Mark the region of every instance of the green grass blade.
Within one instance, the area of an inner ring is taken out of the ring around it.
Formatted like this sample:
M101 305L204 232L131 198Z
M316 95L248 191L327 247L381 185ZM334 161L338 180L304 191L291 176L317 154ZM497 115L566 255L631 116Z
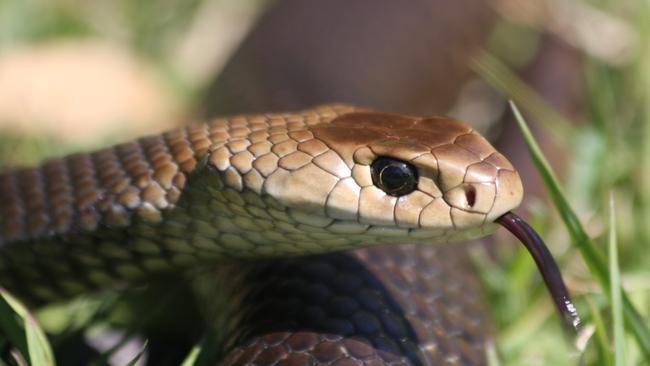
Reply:
M650 141L650 104L650 92L648 88L650 85L650 73L647 66L650 55L650 48L647 43L650 39L650 4L644 0L639 3L638 15L639 17L636 23L639 26L638 33L641 38L639 44L640 46L636 73L640 96L639 102L641 109L641 132L643 141ZM641 187L649 187L650 183L650 144L646 143L642 143L639 148L640 158L638 169L639 183ZM650 218L650 189L641 189L639 192L641 204L641 215L644 217L642 222L647 223ZM646 241L650 238L650 228L645 224L642 229L643 237Z
M55 365L55 362L52 350L48 340L45 334L31 314L28 314L25 320L25 331L30 361L32 365Z
M26 357L28 354L27 341L24 334L24 330L20 323L22 323L21 318L13 309L10 303L7 299L7 294L3 288L0 292L0 332L3 333L7 340L22 354Z
M136 364L141 358L145 352L147 347L147 342L145 341L137 355L125 366L135 366Z
M577 248L590 271L606 293L610 291L609 271L602 253L598 252L594 244L582 226L575 213L568 203L561 190L553 172L516 105L512 101L510 104L533 161L555 206L559 213L572 239L573 244ZM640 314L635 308L624 290L621 288L621 297L624 317L647 361L650 362L650 332Z
M501 366L502 364L499 358L496 348L495 344L491 342L489 342L486 346L486 353L487 365L490 366Z
M595 327L594 333L592 337L594 341L598 355L599 364L605 366L613 365L613 360L606 327L602 317L598 308L588 297L586 301L590 311L591 320Z
M609 240L608 244L609 250L609 259L611 295L611 305L614 333L614 346L615 366L626 366L624 344L624 330L622 306L621 291L622 291L619 266L618 263L617 241L614 195L610 193L609 204L610 209L609 214Z
M201 351L201 345L195 345L192 349L188 355L181 364L181 366L192 366L196 365L196 362Z
M47 366L55 366L55 361L51 347L45 334L27 309L23 305L4 290L0 290L0 326L2 330L17 349L28 361L30 365Z
M565 224L574 243L579 250L591 272L601 284L609 284L608 271L605 265L605 261L601 253L596 250L590 238L586 233L579 220L561 191L558 181L526 123L514 102L510 104L532 159L562 219Z
M183 366L188 362L188 365L201 366L213 365L219 362L225 355L222 353L223 349L223 342L220 341L221 335L213 331L209 331L198 344L193 347L193 349L184 362Z

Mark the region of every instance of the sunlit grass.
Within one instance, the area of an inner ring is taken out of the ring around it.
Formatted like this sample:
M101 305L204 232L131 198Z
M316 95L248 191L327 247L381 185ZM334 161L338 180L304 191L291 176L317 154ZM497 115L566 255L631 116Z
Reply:
M37 322L32 313L21 303L3 289L0 289L0 344L2 344L4 349L13 348L16 352L12 353L11 357L16 363L26 362L31 365L54 366L55 362L51 346L45 334Z
M534 225L549 242L552 251L557 255L587 326L595 328L583 359L585 365L650 364L650 334L647 327L648 270L650 263L647 248L650 187L648 183L650 120L647 100L650 71L647 66L650 57L642 52L637 65L618 67L604 65L594 60L586 60L585 121L573 123L549 106L508 67L497 56L486 54L479 58L475 68L480 75L506 97L514 99L566 155L562 179L558 180L524 123L520 124L534 160L557 214L547 209L545 204L533 200L534 206L528 207ZM505 364L521 365L537 362L541 364L578 364L560 348L551 347L545 352L539 350L556 344L561 335L559 328L547 325L549 314L543 312L546 299L534 296L528 298L528 307L514 306L506 300L491 300L500 327L498 347ZM522 287L522 277L530 283L533 271L518 273L511 268L524 268L521 250L516 255L499 256L506 269L482 265L484 277L500 279L486 281L490 298L519 298L518 290L529 295L536 291ZM643 39L648 40L649 11L646 5L637 16L645 25L639 29ZM610 190L616 199L617 213L611 213L606 203ZM566 249L565 242L574 242L574 249ZM603 235L609 225L610 237ZM558 219L566 225L558 227ZM558 361L557 352L564 354ZM608 262L604 254L609 251ZM521 122L521 115L515 110Z
M650 360L650 334L643 318L631 302L621 284L618 264L616 226L613 197L610 198L609 269L602 256L598 251L595 244L589 237L561 191L557 180L544 156L532 135L518 109L512 104L513 110L535 163L544 181L545 185L567 228L575 245L590 269L592 274L602 287L604 292L610 293L614 345L614 357L616 365L625 365L625 348L623 336L623 318L624 316L637 341L638 348L645 354L646 362ZM603 325L596 327L597 331L605 331ZM603 335L600 339L606 339Z
M614 348L614 357L616 366L622 366L626 365L624 334L624 320L623 322L624 313L622 299L622 288L618 258L617 239L615 214L616 216L614 197L610 193L609 204L609 237L608 244L610 277L611 309L613 326Z
M647 325L649 299L650 267L650 143L650 11L647 2L633 1L639 9L630 20L641 39L638 61L632 65L614 67L586 59L585 117L582 123L576 124L548 105L502 61L499 54L485 54L477 65L477 71L507 98L512 98L566 154L565 171L556 177L533 142L533 135L526 134L541 175L554 203L548 204L544 198L529 201L530 221L547 241L560 264L586 324L594 329L584 355L585 365L650 364L650 340ZM558 318L533 262L525 249L514 245L497 249L498 263L482 253L476 253L496 323L497 343L490 353L493 365L578 365L578 358L569 340L563 335ZM51 338L46 341L30 313L0 304L0 322L4 332L0 340L0 346L13 345L27 359L43 365L54 364L51 348L57 351L65 339L77 337L95 327L113 324L114 311L120 306L114 292L81 304L77 301L36 314ZM83 17L84 10L76 14L64 6L49 14L41 24L18 24L15 19L38 18L38 5L22 6L20 2L0 2L0 40L9 45L18 41L40 40L53 35L91 35L107 31ZM184 5L176 25L163 27L159 21L165 17L149 17L160 7L146 3L130 5L121 0L112 11L123 8L126 19L119 20L133 23L124 36L129 39L133 48L160 64L161 69L171 68L161 58L173 32L189 21L200 1L191 1ZM36 143L19 143L7 140L0 141L0 156L3 160L31 164L47 156L60 155L59 146L36 136ZM189 353L182 366L212 364L215 357L206 351L217 347L221 341L208 331ZM128 341L140 325L132 324L126 332L122 344ZM613 192L616 204L616 213L607 206L609 192ZM615 7L613 1L600 1L602 8ZM108 358L110 351L98 356L99 361ZM177 77L174 70L169 70L169 79ZM63 152L77 149L67 146Z

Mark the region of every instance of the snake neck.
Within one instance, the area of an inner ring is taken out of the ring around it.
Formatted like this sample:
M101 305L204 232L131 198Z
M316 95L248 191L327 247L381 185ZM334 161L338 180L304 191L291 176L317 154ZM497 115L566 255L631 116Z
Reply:
M257 258L318 254L379 244L412 242L443 243L488 235L497 227L487 217L518 203L520 181L510 164L469 127L461 122L442 118L420 118L368 112L351 113L355 107L327 106L292 114L259 115L216 120L91 153L75 155L47 162L40 167L7 172L0 175L0 284L42 302L124 282L143 279L157 273L177 271L236 258ZM379 154L410 161L421 172L416 191L400 198L384 193L370 178L370 164ZM471 200L464 200L466 186L476 187Z

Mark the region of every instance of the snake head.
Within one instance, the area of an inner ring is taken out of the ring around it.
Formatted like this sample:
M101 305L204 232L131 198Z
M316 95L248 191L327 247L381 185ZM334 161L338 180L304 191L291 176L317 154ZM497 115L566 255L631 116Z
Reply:
M523 191L519 176L511 164L475 131L462 122L440 117L422 118L350 109L340 110L328 108L308 111L303 115L269 116L273 124L269 129L250 133L248 143L235 140L213 150L209 160L220 173L221 178L234 192L217 194L218 205L227 215L218 220L221 230L235 230L240 226L250 230L263 225L268 231L261 234L267 241L270 236L288 250L299 244L314 248L313 253L375 244L406 242L453 242L487 235L498 227L493 221L506 212L517 207L522 199ZM247 215L254 215L255 223L233 208L249 205L253 205ZM234 129L227 134L240 134L239 130ZM246 231L245 236L256 236ZM267 249L275 254L277 249Z
M334 221L333 226L358 225L377 232L392 232L393 239L401 233L404 240L437 238L437 241L456 241L487 234L495 228L493 221L504 213L517 207L522 200L523 190L519 176L511 164L480 135L462 122L445 118L420 118L373 112L355 112L342 115L327 123L317 124L308 128L309 139L298 143L297 151L280 158L278 162L280 169L269 176L265 185L266 192L302 216L308 215ZM299 156L303 158L298 166L295 162ZM313 156L306 162L305 155Z
M519 176L510 163L479 134L462 122L445 118L411 119L407 117L382 115L379 119L372 114L351 115L333 124L358 126L361 135L385 135L371 140L354 152L353 158L358 174L351 174L361 186L371 192L375 200L391 202L395 209L388 221L378 220L385 224L394 223L401 227L429 229L436 228L450 228L465 229L479 226L492 221L520 204L523 194L523 188ZM393 192L387 185L391 180L409 182L406 189ZM379 217L379 212L368 212L367 221ZM368 169L372 178L372 186L367 179Z

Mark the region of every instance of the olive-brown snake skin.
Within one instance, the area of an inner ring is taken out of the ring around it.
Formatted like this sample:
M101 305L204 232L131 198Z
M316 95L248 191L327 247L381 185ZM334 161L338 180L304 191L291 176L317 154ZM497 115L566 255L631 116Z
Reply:
M88 154L75 155L47 162L38 168L14 170L0 175L0 283L12 292L37 304L122 282L143 279L152 274L240 259L276 258L320 254L381 244L410 243L435 244L461 241L486 235L495 230L494 220L519 205L524 191L516 170L485 139L462 122L438 117L422 118L374 112L341 105L330 105L295 113L242 116L199 124ZM439 247L421 246L405 253L397 246L387 251L363 250L355 254L410 270L397 272L383 271L347 274L346 270L360 266L353 257L321 256L296 265L289 259L273 263L275 274L268 274L264 262L240 277L242 282L261 283L275 276L287 276L280 288L249 292L247 298L268 304L240 314L243 324L257 316L293 323L292 316L309 319L292 333L253 321L246 333L277 331L238 345L223 362L235 364L390 364L411 363L442 364L482 364L482 345L472 340L472 327L479 327L476 285L445 279L445 268L453 269L454 259L441 260ZM375 162L381 157L403 162L414 168L417 185L406 194L388 194L374 176ZM431 259L442 262L435 274L417 270L421 262ZM447 317L435 318L431 310L450 298ZM399 292L412 292L412 299L401 301ZM315 328L331 334L312 333Z

